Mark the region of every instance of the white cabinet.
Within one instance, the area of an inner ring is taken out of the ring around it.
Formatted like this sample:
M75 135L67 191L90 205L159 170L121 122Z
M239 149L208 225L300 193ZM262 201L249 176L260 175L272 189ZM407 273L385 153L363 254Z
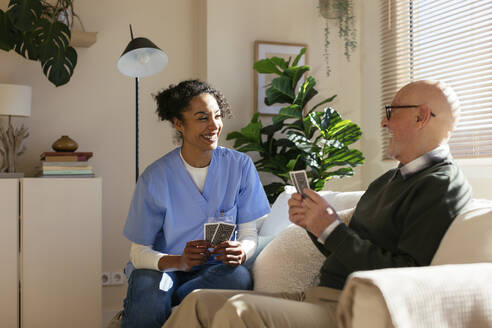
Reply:
M3 195L3 186L10 188L11 181L17 181L18 190L17 197L20 210L20 242L16 241L16 253L19 257L11 257L12 266L17 267L15 260L19 262L19 270L14 271L20 282L20 304L13 312L20 313L21 328L54 327L101 327L101 273L102 263L101 178L88 179L68 178L25 178L17 180L0 180L0 184ZM2 196L0 208L3 216L3 206L10 208L15 202L15 198L6 203ZM5 327L17 327L15 319L14 325ZM8 275L14 275L13 269ZM9 229L17 230L17 226ZM19 293L16 285L15 292ZM2 327L4 322L2 313ZM2 304L4 296L2 292Z
M19 220L19 183L17 179L4 179L0 181L0 258L2 262L2 267L0 275L0 326L5 327L18 327L19 307L19 292L18 287L19 283L18 272L18 260L19 234L18 230Z

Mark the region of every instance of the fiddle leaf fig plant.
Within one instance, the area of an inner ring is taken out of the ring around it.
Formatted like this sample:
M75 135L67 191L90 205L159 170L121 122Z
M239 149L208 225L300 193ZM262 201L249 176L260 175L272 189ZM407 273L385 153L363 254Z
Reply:
M71 33L68 25L61 21L60 18L69 16L74 17L73 0L58 0L54 5L42 0L10 0L7 11L0 10L0 49L7 51L13 50L28 60L40 61L43 73L56 86L64 85L69 81L74 71L77 61L77 54L74 48L70 46Z
M354 174L353 167L364 164L364 155L358 150L348 147L360 139L361 131L358 125L348 120L343 120L339 114L332 108L325 105L333 101L336 95L322 100L311 107L310 102L318 93L314 77L308 76L300 83L300 79L311 69L306 65L298 66L299 60L306 53L303 48L294 61L274 57L261 60L254 64L254 69L260 74L276 74L266 92L265 104L270 105L277 103L284 104L279 113L272 117L271 124L265 125L259 120L259 113L254 114L250 123L239 131L232 132L227 135L227 140L234 140L234 148L242 152L255 152L259 153L259 159L254 162L258 171L269 173L277 177L277 181L263 186L271 204L289 182L290 177L289 171L306 169L311 189L318 191L323 189L325 182L333 178L340 178Z

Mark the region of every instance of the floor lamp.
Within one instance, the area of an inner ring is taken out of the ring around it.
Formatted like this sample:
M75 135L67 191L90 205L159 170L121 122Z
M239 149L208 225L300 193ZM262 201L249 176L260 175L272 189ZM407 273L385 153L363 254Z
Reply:
M131 40L120 57L117 64L118 70L123 74L135 78L135 84L136 108L135 115L136 133L135 137L136 147L135 159L136 167L136 181L138 180L139 172L139 78L141 78L153 75L164 69L168 62L168 57L166 53L159 48L152 42L149 39L141 37L135 38L133 36L132 26L130 24L130 30Z

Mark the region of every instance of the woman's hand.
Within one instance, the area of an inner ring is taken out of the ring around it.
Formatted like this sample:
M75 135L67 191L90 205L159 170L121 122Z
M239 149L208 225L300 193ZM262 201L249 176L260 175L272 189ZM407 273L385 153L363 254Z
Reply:
M205 240L196 240L192 241L189 241L186 245L182 255L178 259L177 269L183 271L190 271L192 267L202 265L206 263L210 255L208 248L211 247L210 243Z
M246 258L246 254L243 250L239 241L225 241L215 246L211 254L219 254L215 258L216 260L221 261L225 264L235 267L243 263Z

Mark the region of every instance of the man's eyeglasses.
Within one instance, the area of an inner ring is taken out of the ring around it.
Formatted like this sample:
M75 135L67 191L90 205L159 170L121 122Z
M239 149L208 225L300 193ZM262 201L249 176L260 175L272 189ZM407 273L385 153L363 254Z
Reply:
M386 117L388 121L389 121L391 117L391 113L392 109L397 108L417 108L420 106L418 105L396 105L394 106L390 105L386 105L385 107ZM431 112L431 116L433 117L437 116L435 114Z

